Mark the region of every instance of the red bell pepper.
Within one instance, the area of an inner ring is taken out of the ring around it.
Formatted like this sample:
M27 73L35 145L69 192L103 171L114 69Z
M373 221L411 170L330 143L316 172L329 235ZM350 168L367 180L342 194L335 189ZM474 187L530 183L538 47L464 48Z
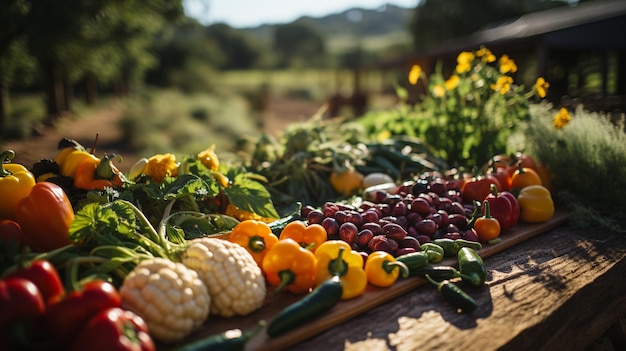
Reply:
M24 266L7 274L6 278L11 277L23 278L33 282L40 292L47 307L48 306L60 300L66 292L57 270L51 263L45 260L35 260L29 262Z
M31 321L43 316L45 309L44 301L42 296L35 284L23 278L14 277L0 280L0 316L0 329L3 330L9 325L17 321Z
M118 291L111 283L101 280L93 280L86 283L76 290L68 292L63 299L56 303L49 306L46 314L47 326L50 330L50 333L60 345L66 345L77 336L81 328L85 326L91 318L106 309L114 307L121 307L121 298Z
M21 227L24 235L30 243L33 250L39 252L47 252L70 244L68 234L68 230L70 225L74 219L74 212L69 199L63 189L59 185L49 182L44 181L36 184L32 189L29 196L19 201L15 209L16 215L16 221Z
M21 348L19 345L25 341L23 340L31 339L38 334L45 311L45 305L41 294L34 283L22 278L12 277L0 281L0 349L5 350L17 350Z
M156 349L155 344L148 332L148 327L145 321L138 315L131 311L116 307L102 311L90 319L86 326L77 334L71 350L80 351L86 350L95 351L153 351Z
M6 219L2 219L4 220L0 220L0 243L5 245L12 241L18 242L18 246L20 246L27 243L22 233L20 225L16 222L12 220Z
M495 185L491 185L491 193L484 198L489 204L491 216L497 219L500 224L502 230L509 229L518 223L520 215L520 209L517 200L513 194L507 191L499 191Z
M478 201L482 202L485 198L485 197L491 193L491 184L494 184L498 190L502 190L498 180L494 176L490 175L480 176L468 180L462 185L461 192L462 198L465 203L473 203L474 201Z

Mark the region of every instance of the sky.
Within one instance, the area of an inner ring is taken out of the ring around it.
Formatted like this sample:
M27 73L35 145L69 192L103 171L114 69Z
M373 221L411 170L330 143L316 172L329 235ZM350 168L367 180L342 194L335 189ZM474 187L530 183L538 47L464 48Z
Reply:
M376 9L385 4L393 4L398 6L412 8L416 6L419 0L184 0L186 15L195 18L201 23L207 25L219 22L223 22L235 28L252 27L262 24L271 24L288 23L295 20L304 15L315 17L341 12L349 8L358 7L368 9Z

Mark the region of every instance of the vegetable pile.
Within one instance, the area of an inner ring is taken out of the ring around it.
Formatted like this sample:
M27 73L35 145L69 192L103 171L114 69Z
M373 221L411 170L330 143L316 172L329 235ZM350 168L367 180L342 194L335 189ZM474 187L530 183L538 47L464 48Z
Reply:
M11 162L13 151L1 153L0 195L6 200L0 209L1 256L0 305L2 312L1 349L29 349L36 347L83 349L95 339L102 340L100 347L153 350L158 344L182 345L190 334L219 317L249 316L286 293L301 297L267 321L266 335L274 338L325 313L342 301L365 295L368 287L387 288L399 280L417 277L433 283L453 309L468 313L479 305L463 288L483 288L488 273L479 253L483 246L496 243L519 222L537 223L549 220L555 212L550 192L527 155L497 156L477 174L463 174L445 169L414 141L398 139L379 143L355 141L343 134L341 141L328 137L330 128L290 130L286 148L267 140L255 147L253 160L227 164L220 161L214 147L178 159L174 154L154 155L139 161L126 173L115 166L116 155L98 156L71 139L62 139L55 160L42 160L29 168ZM234 339L215 334L199 344L214 345ZM254 332L240 333L237 342L246 343Z

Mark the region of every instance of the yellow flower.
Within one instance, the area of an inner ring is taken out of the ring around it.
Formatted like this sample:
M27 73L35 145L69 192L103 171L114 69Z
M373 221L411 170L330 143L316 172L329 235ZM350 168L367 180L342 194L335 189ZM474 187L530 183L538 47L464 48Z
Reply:
M160 183L167 177L176 177L178 174L178 164L176 161L175 155L168 153L166 154L158 154L153 156L148 159L148 163L144 172L148 176L153 180Z
M382 141L384 141L390 138L391 138L392 135L390 131L385 129L386 130L381 131L377 136L377 140Z
M418 65L413 65L411 68L411 69L408 76L409 83L412 85L416 85L421 75L422 70L420 66Z
M538 77L535 84L535 89L537 93L540 98L544 98L545 97L547 93L547 89L549 88L549 83L542 77Z
M216 171L218 170L220 163L216 153L215 152L215 145L213 144L208 148L200 152L197 156L198 158L204 166L211 170Z
M433 94L437 97L443 97L445 94L445 88L440 84L438 84L433 87Z
M517 71L517 66L514 61L514 60L510 59L508 55L503 55L500 59L499 63L500 65L500 71L503 75L509 72L514 73Z
M444 85L446 90L450 91L454 89L458 86L460 79L458 75L451 75L448 80L445 81Z
M555 115L553 123L555 127L555 128L559 129L563 127L569 123L571 119L569 112L565 107L561 107L561 108L557 114Z
M459 73L463 73L469 71L471 68L471 63L474 58L474 54L470 52L461 52L457 57L457 62L456 71Z
M482 47L476 52L476 56L478 57L482 57L485 62L494 62L496 59L495 55L493 55L491 51L488 49L484 47Z
M499 77L496 83L490 85L491 89L498 91L503 95L507 93L509 91L510 87L513 82L512 78L508 76L502 76L500 77Z

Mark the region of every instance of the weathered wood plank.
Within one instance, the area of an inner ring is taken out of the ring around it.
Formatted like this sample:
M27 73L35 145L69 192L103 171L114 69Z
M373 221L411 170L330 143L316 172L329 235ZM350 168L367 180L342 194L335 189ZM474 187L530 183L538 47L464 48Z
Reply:
M619 317L626 313L626 236L608 233L600 230L582 231L563 226L521 243L486 259L489 275L486 288L465 290L479 302L479 308L471 314L459 314L443 301L436 290L423 287L382 304L351 319L342 325L334 327L294 346L294 350L475 350L552 350L556 349L581 350L598 337Z

